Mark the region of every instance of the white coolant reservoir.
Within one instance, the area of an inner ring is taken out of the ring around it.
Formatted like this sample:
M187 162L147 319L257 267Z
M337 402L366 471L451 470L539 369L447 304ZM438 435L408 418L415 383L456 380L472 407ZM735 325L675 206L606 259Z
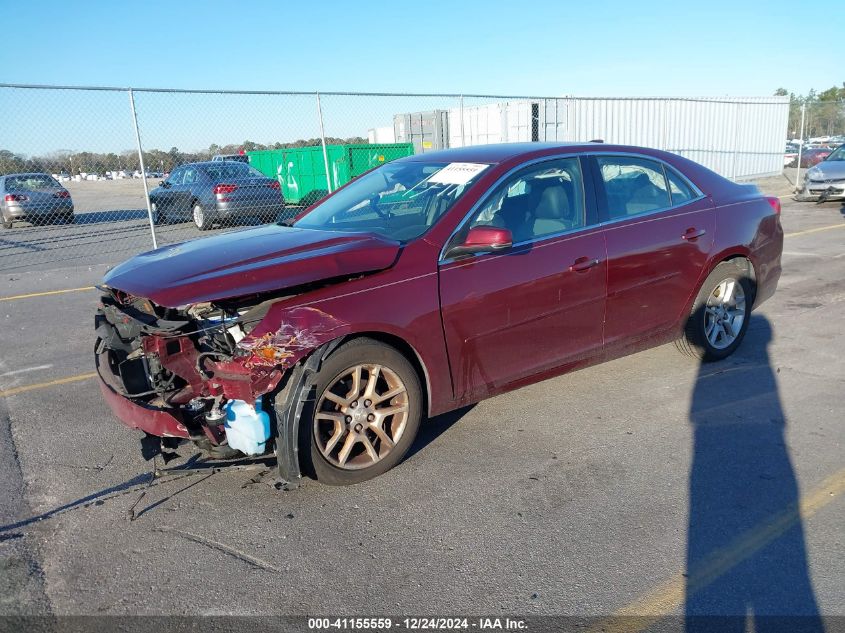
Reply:
M229 446L248 455L258 455L264 453L267 441L270 436L270 423L269 416L262 408L262 400L260 396L256 401L254 408L242 400L231 400L225 405L226 418L224 426Z

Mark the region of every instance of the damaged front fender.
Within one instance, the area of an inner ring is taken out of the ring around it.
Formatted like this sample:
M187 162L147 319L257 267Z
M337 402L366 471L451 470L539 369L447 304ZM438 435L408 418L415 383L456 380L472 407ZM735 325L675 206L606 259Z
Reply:
M251 357L246 362L251 367L278 366L283 369L291 366L317 347L338 336L348 324L316 308L308 306L292 307L283 313L283 322L274 330L272 325L261 322L253 332L238 343L238 347L251 353Z

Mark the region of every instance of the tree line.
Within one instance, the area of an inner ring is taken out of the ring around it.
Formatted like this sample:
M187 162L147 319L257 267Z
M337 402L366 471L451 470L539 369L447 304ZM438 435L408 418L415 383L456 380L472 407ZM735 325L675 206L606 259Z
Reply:
M838 135L845 134L845 81L840 88L835 86L820 92L811 89L806 95L795 94L784 88L777 89L774 94L778 96L790 96L790 108L787 134L788 138L799 138L801 134L801 127L802 105L805 106L804 113L804 138Z
M75 152L68 150L60 150L36 156L27 156L5 149L0 149L0 174L35 172L42 172L54 174L64 173L74 175L81 173L94 173L102 175L108 171L126 171L133 172L141 169L137 150L127 150L120 152L101 153L85 151ZM180 164L210 160L216 154L235 154L249 151L317 146L321 144L321 138L313 138L284 143L278 142L266 145L247 140L240 144L217 145L212 143L207 149L194 152L186 152L174 147L167 151L157 149L145 150L143 154L146 171L168 172ZM367 143L367 139L360 137L341 138L333 137L326 137L326 144L352 144Z

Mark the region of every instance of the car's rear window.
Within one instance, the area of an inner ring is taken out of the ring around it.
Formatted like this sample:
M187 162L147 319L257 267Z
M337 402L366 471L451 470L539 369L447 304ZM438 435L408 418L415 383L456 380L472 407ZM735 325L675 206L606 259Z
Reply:
M35 190L39 189L60 187L61 185L53 178L45 174L35 174L31 175L7 176L5 183L6 190Z
M218 164L205 166L204 171L214 180L225 179L255 177L266 177L260 171L245 164L241 163L229 162L222 161Z

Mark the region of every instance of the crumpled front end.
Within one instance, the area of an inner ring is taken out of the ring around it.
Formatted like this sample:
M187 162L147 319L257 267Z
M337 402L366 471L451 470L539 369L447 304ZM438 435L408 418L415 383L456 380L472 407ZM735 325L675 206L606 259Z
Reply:
M334 337L341 324L334 318L313 307L293 307L285 313L284 323L259 336L250 336L278 298L251 305L231 301L218 303L206 302L178 308L162 307L145 298L136 297L112 288L102 287L103 293L95 319L96 334L95 361L105 399L113 412L125 424L153 436L191 439L200 447L222 456L235 453L224 449L228 445L226 416L230 405L238 401L252 408L272 409L272 402L260 397L275 390L287 370L319 345Z

